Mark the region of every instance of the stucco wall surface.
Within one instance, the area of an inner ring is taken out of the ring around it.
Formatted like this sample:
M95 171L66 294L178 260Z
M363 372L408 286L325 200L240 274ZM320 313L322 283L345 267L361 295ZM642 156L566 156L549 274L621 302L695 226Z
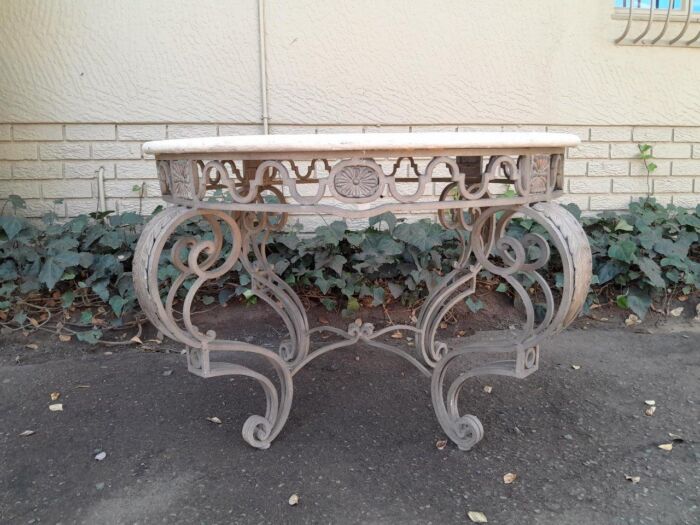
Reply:
M316 124L517 123L607 125L617 124L696 125L700 122L700 53L695 49L614 46L612 41L621 31L621 22L612 20L612 0L465 1L401 0L266 0L270 112L273 123ZM258 122L260 118L258 23L256 0L3 0L0 4L0 97L0 122Z

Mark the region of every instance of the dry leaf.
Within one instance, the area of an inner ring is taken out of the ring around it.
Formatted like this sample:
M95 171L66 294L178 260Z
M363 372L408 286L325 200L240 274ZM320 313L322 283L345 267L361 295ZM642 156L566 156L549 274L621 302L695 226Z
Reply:
M51 392L50 395L51 400L54 401L58 400L61 394L58 392Z
M634 315L635 314L630 314L630 315L625 321L625 325L628 326L633 326L641 323L641 321L638 316Z
M207 417L206 419L211 422L217 424L222 424L222 422L218 417L214 416L215 417Z
M33 344L26 344L25 347L32 350L36 350L40 347L36 344L32 343Z
M518 476L514 473L508 473L503 476L503 482L506 484L510 484L514 482Z
M681 306L670 311L670 313L672 316L677 317L681 316L684 310L683 306L682 308Z
M103 452L99 452L96 456L95 454L95 460L100 461L104 460L106 457L106 452L102 451Z
M673 447L673 444L671 443L665 443L667 444L662 444L658 445L658 449L659 448L666 451L671 451Z
M639 477L641 476L633 476L625 475L625 479L632 482L634 484L640 483L639 482L641 478Z
M59 336L59 340L63 342L67 342L71 340L71 336L70 335L66 335L62 334L60 335Z
M319 323L324 325L328 325L329 323L328 319L324 317L319 317L318 320Z
M439 450L443 450L447 445L447 440L438 440L436 443L436 448Z
M462 337L467 334L465 330L459 330L457 333L457 337Z
M683 441L683 439L680 435L672 433L668 433L669 437L670 437L674 440Z
M655 400L645 400L644 403L649 406L655 406Z
M484 513L476 511L468 511L468 516L471 521L475 523L487 523L488 521Z
M439 326L440 328L441 329L446 329L448 328L448 324L444 322L442 322L442 324L441 322Z
M137 344L143 344L143 341L137 336L133 336L130 340L130 342Z
M398 329L391 334L391 338L395 339L399 339L403 338L403 335Z
M651 407L647 407L644 412L646 416L653 416L655 412L656 408L655 406L649 406Z
M289 498L288 502L290 506L296 506L299 502L299 496L296 494L292 494Z
M575 370L578 370L582 367L579 365L573 365L572 363L571 368Z
M39 325L38 321L36 319L29 317L28 319L31 325L35 327L38 327Z
M483 387L483 391L486 393L490 394L493 391L492 386L488 385L487 385Z
M113 355L113 352L109 351L105 351L104 354L104 355L109 356Z
M25 430L18 435L21 437L27 437L35 434L35 431L31 430Z
M63 405L60 403L55 404L49 405L49 410L52 411L63 411Z

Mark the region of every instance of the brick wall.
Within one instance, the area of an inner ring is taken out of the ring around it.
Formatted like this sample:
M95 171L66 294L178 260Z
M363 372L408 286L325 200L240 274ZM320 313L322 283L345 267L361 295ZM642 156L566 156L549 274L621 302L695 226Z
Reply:
M104 170L107 207L118 211L137 210L140 204L133 186L145 186L145 197L141 203L144 213L152 210L160 201L153 160L140 152L143 142L156 139L261 133L260 125L221 124L0 124L0 200L17 193L27 200L26 216L35 217L53 209L61 217L96 211L98 198L96 172L101 166ZM505 130L570 132L579 135L583 142L579 148L570 150L566 168L568 194L562 200L576 203L584 210L594 211L625 208L631 200L651 193L661 202L690 207L700 204L700 127L568 126L305 126L278 125L272 127L271 133L321 133L340 132ZM651 143L657 170L648 181L639 153L638 144Z

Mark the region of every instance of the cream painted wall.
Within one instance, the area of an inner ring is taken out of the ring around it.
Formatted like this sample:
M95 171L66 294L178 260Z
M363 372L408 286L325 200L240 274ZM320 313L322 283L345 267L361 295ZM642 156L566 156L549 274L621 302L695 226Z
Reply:
M274 124L506 124L659 125L696 126L700 124L700 52L696 49L620 47L611 42L625 23L611 19L613 0L491 0L485 3L469 0L267 0L270 116ZM0 5L0 122L259 122L261 113L257 0L1 0Z

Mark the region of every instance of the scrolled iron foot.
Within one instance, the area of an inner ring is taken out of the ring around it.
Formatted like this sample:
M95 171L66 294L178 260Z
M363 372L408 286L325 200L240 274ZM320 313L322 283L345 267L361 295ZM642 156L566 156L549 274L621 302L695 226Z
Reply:
M477 417L470 414L462 416L455 420L451 421L449 426L452 431L447 433L460 450L468 451L480 441L483 439L484 435L483 425Z
M506 347L474 347L451 351L438 362L433 371L431 385L431 395L433 404L438 421L450 440L454 442L460 450L468 451L484 438L484 429L482 423L476 416L469 414L460 415L458 406L460 393L466 381L473 377L489 375L496 375L523 378L537 370L539 362L539 347L524 348L516 347L516 360L493 361L487 364L470 369L462 373L450 383L445 394L447 371L457 358L478 352L497 353L512 353L514 349Z
M269 448L271 444L270 437L273 425L267 418L259 415L252 415L245 422L242 429L242 436L245 441L253 447L265 450Z
M276 370L279 383L279 388L266 376L247 367L223 361L210 361L210 350L206 348L188 348L188 371L196 375L206 378L233 375L246 376L256 380L263 389L266 397L266 408L265 415L252 415L245 422L242 429L242 437L247 443L256 448L267 449L283 428L289 415L292 402L293 391L292 376L287 366L280 357L273 352L258 346L227 341L218 343L215 350L239 353L251 353L261 356Z

